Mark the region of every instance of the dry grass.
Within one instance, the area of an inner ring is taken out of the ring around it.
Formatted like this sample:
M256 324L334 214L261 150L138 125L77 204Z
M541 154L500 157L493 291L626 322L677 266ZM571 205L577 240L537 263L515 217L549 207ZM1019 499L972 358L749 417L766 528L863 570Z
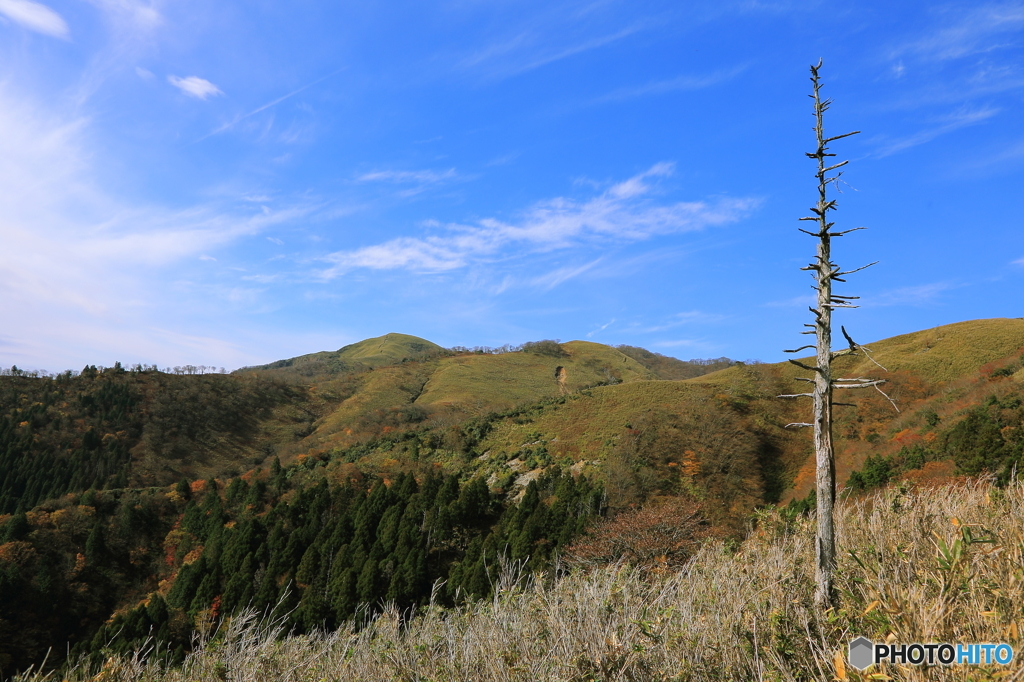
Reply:
M651 411L663 410L682 415L695 404L713 397L711 391L702 385L672 381L636 381L620 385L594 388L582 395L574 396L563 405L549 405L530 416L530 422L521 424L509 419L497 425L484 441L484 448L507 453L514 453L522 443L532 440L531 434L540 433L547 441L557 437L557 442L547 444L553 454L574 459L602 459L610 452L628 424L634 423Z
M492 355L464 355L442 360L417 401L422 404L461 404L469 407L502 410L575 391L604 382L627 382L653 378L653 374L637 362L611 347L589 342L575 341L561 345L566 355L559 357L523 352ZM564 369L564 382L556 380L556 368Z
M869 500L843 504L839 538L843 557L838 573L841 607L821 615L812 608L813 531L809 519L788 520L774 512L763 514L750 538L732 552L723 542L709 543L681 570L639 572L620 566L573 574L559 580L519 579L510 570L493 599L450 611L431 606L403 625L402 615L389 608L366 627L310 636L278 638L281 633L249 616L235 618L217 635L204 641L181 667L165 670L141 657L109 660L103 671L91 678L82 668L69 672L67 680L183 681L188 680L430 680L434 682L464 680L815 680L850 679L947 680L989 679L1000 670L961 666L926 670L914 667L869 670L873 678L839 666L850 640L862 634L878 642L889 635L900 641L1007 642L1017 646L1024 599L1024 486L1018 483L1002 491L982 482L944 488L888 491ZM40 682L44 676L27 674L21 681ZM1016 662L1011 668L1014 680L1024 671Z

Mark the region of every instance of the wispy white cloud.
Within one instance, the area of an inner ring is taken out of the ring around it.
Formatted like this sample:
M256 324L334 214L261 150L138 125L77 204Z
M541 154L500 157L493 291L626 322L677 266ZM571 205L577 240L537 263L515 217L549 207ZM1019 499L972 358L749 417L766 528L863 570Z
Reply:
M19 25L36 32L58 38L67 38L69 34L69 28L62 16L47 6L30 0L0 0L0 15Z
M658 205L649 200L653 178L671 174L672 164L660 163L642 173L612 186L594 198L583 201L560 197L538 203L525 211L520 221L508 222L488 217L470 225L451 224L443 227L444 233L425 237L402 237L354 250L334 252L324 258L333 265L319 273L323 279L331 279L357 268L381 270L402 269L418 272L435 272L452 270L493 258L508 248L537 252L547 252L586 243L635 242L659 235L692 231L737 221L756 207L760 201L752 198L729 198Z
M497 157L485 163L485 166L490 167L502 166L510 163L516 160L520 156L520 152L514 151Z
M575 44L553 49L545 50L521 63L510 67L504 75L514 75L535 69L588 51L606 46L638 32L643 27L639 25L632 25L612 33L594 37Z
M910 56L929 61L957 59L980 53L990 52L1016 44L1016 39L1000 43L997 36L1018 31L1024 27L1024 4L1018 2L996 3L974 7L965 12L950 9L944 12L946 20L943 25L924 37L905 43L892 50L891 57Z
M89 0L98 10L109 31L106 41L92 56L70 94L76 105L83 106L111 79L122 73L127 65L148 61L153 57L153 49L157 31L164 21L154 4L135 0ZM143 68L135 68L136 74L144 79L151 77L151 72Z
M879 158L885 157L931 141L941 136L966 127L982 123L1000 113L1001 109L993 107L986 107L978 109L962 109L949 115L938 124L907 137L893 141L883 141L874 155Z
M610 321L587 333L586 336L587 338L591 338L603 331L616 322L616 318L612 318Z
M555 270L533 278L529 281L532 286L546 290L552 289L591 270L605 259L599 258L580 265L574 265L558 268Z
M807 294L787 299L767 302L763 305L766 307L779 307L783 308L794 307L801 307L812 306L816 304L816 296L813 294Z
M452 168L444 171L426 170L407 171L403 170L378 170L365 173L356 178L356 182L365 183L380 182L402 186L400 190L396 192L397 196L405 198L416 196L434 187L456 179L464 179Z
M659 323L651 325L634 325L626 330L633 333L656 333L688 325L711 324L727 319L726 315L714 313L708 313L696 310L675 313Z
M169 75L167 79L169 83L183 91L187 95L204 100L211 96L222 95L223 93L216 85L205 79L195 76L191 76L183 78L173 75Z
M944 292L957 288L961 286L951 282L935 282L916 286L902 287L873 296L864 298L863 305L867 307L874 307L898 305L920 305L934 302Z
M493 40L486 46L460 59L455 65L458 70L482 73L488 78L499 79L518 75L589 51L610 45L647 28L647 23L640 21L611 30L599 31L573 26L574 21L579 20L579 16L571 17L560 16L556 10L548 16L534 21L533 25L506 37Z
M638 86L617 89L595 100L595 103L623 100L642 96L664 94L669 92L698 90L716 85L730 80L747 69L749 65L745 64L728 69L725 69L701 76L683 75L670 79L651 82Z
M1019 60L1020 32L1024 27L1024 1L1015 0L1011 2L977 4L963 3L958 5L944 3L933 6L925 17L931 19L930 25L916 32L913 37L882 51L879 57L894 79L900 80L902 85L883 110L916 110L953 103L978 102L981 98L1024 89L1024 71Z
M135 0L90 0L92 4L102 9L109 19L120 25L121 28L137 32L147 32L160 25L164 19L154 3Z
M435 183L454 178L458 175L454 168L443 171L424 170L416 171L382 170L374 171L363 174L355 178L360 182L369 182L380 181L400 183Z
M153 337L152 322L178 313L182 289L177 272L188 268L218 269L214 257L228 245L309 213L310 206L293 206L267 213L252 207L236 208L237 202L211 202L182 209L128 201L108 193L100 183L96 170L104 161L102 148L92 144L90 122L86 119L62 119L4 87L0 87L0 153L0 244L0 319L20 320L16 330L9 330L4 356L23 358L40 357L100 360L95 353L117 348L122 360L154 358L231 364L229 356L196 355L166 339ZM190 300L207 302L211 308L227 301L200 291ZM195 305L190 314L201 314L202 305Z
M345 69L339 69L304 85L280 97L274 99L244 114L239 115L200 138L196 142L203 140L231 129L240 122L262 112L272 108L285 101L322 82L343 71Z
M657 341L650 344L652 347L667 348L692 347L705 345L699 341L688 339L679 339L677 340L673 340Z

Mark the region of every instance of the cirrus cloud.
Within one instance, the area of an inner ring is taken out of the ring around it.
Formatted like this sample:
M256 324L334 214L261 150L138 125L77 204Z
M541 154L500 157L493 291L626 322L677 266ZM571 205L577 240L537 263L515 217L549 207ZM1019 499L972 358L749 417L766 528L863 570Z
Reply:
M659 205L651 203L652 178L672 174L674 165L660 162L644 172L613 185L597 196L585 201L559 197L540 202L530 208L514 223L487 217L471 225L453 224L441 226L444 233L425 237L399 237L382 243L330 254L322 258L332 264L318 274L328 281L354 269L388 270L404 269L416 272L438 272L452 270L500 257L503 249L512 248L534 252L548 252L587 243L637 242L661 235L694 231L734 222L749 214L761 202L754 198L724 198Z
M67 38L69 33L68 27L61 15L43 4L26 0L0 0L0 15L31 30L47 35L60 38Z
M178 88L187 95L204 100L211 96L224 94L216 85L205 79L195 76L191 76L183 78L169 74L167 81L171 84Z

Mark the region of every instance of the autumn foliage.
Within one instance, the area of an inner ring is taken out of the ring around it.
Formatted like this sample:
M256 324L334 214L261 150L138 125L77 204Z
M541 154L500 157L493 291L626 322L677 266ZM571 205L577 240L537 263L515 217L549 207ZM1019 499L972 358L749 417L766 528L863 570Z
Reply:
M717 533L703 515L701 504L688 497L665 498L643 507L628 509L610 518L601 520L594 524L586 536L566 549L564 560L569 566L586 568L622 562L637 567L678 567L685 563L695 552L703 541Z

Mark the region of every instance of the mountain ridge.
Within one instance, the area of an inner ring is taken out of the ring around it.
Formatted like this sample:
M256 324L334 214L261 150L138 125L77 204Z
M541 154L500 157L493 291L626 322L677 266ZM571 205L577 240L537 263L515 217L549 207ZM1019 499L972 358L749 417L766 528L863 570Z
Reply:
M805 419L809 405L778 399L803 371L788 363L737 363L692 379L664 380L638 360L661 361L592 342L533 342L514 352L438 351L407 335L387 335L341 348L329 363L314 361L228 374L164 374L151 369L97 368L50 377L0 375L0 665L6 671L40 662L49 648L87 654L98 667L109 649L127 652L154 633L177 661L187 653L193 634L247 603L274 610L300 633L339 623L385 599L411 609L436 596L446 605L490 594L502 556L544 572L584 533L610 533L598 519L611 516L636 533L604 538L613 543L631 542L654 529L637 513L669 503L694 510L696 527L740 538L761 506L791 503L791 515L812 505L813 460L808 433L784 427ZM997 319L960 322L867 344L886 372L866 358L842 359L843 371L883 377L901 412L876 391L861 391L836 412L837 480L850 496L896 480L906 487L983 474L1005 482L1024 465L1024 320ZM440 596L430 587L439 579L448 585Z

